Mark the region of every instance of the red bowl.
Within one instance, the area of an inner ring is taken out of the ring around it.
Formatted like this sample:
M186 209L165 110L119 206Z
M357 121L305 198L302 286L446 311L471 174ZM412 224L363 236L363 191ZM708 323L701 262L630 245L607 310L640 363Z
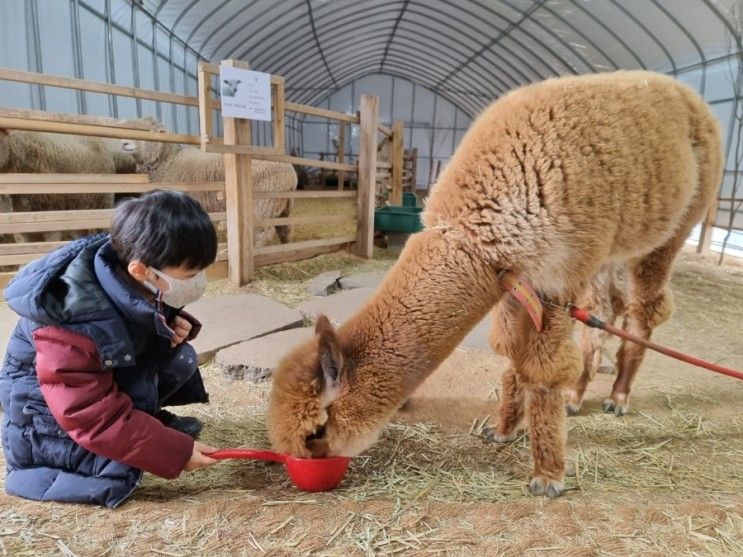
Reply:
M297 488L303 491L316 492L332 490L339 485L345 475L350 461L349 457L336 456L334 457L305 459L287 456L285 462L287 471L292 481Z
M223 449L205 455L218 460L236 459L265 460L284 463L290 477L295 486L302 491L315 492L332 490L343 480L351 458L339 456L324 458L299 458L270 451L247 449Z

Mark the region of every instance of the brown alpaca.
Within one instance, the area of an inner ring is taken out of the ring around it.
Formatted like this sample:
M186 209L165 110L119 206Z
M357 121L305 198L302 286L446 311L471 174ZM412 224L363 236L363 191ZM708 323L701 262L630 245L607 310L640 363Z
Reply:
M268 430L275 449L297 455L356 455L372 444L385 424L417 386L450 354L471 328L493 307L492 347L512 360L503 378L502 401L497 425L485 434L494 442L514 440L523 421L528 422L534 465L530 489L533 494L559 495L563 489L566 411L562 391L575 385L581 370L581 354L571 337L573 325L565 310L545 304L543 331L539 334L521 306L500 290L497 275L503 269L521 271L543 297L558 305L579 300L603 264L626 261L629 286L625 322L630 331L648 339L654 327L668 318L672 305L667 285L674 257L712 199L721 178L722 158L719 126L708 106L694 91L671 78L648 72L620 72L550 80L514 91L491 105L472 125L431 194L424 217L426 230L411 237L398 261L370 301L336 331L324 317L318 320L316 338L292 351L277 368L269 405ZM618 376L610 398L612 404L626 408L632 380L644 355L643 347L627 343L619 349Z

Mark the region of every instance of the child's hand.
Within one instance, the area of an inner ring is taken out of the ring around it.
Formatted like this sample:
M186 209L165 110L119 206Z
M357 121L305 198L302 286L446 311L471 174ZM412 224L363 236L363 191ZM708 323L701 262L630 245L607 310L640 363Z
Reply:
M219 461L209 457L204 454L214 452L218 449L203 444L199 442L194 442L194 446L192 456L187 462L183 470L188 472L204 468L215 464Z
M176 346L188 338L192 328L192 324L188 320L176 315L171 326L175 333L171 340L171 348Z

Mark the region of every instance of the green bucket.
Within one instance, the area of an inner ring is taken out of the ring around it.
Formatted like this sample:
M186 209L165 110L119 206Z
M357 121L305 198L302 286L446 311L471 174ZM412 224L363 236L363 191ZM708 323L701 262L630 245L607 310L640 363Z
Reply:
M413 193L407 192L403 193L402 205L405 207L417 207L417 196Z
M374 224L375 230L386 232L409 233L414 233L422 230L421 214L423 210L422 208L406 206L389 206L375 210L375 217Z

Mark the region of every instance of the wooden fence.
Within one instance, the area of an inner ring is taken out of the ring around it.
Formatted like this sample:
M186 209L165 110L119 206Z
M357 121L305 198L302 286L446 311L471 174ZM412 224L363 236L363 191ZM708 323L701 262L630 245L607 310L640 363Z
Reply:
M71 78L0 68L0 79L31 84L65 88L190 106L199 108L200 134L196 135L151 131L141 124L128 120L30 110L0 108L0 128L198 145L204 151L224 154L225 160L225 182L202 184L185 183L169 184L150 183L146 175L0 174L0 194L138 193L155 188L166 188L184 191L225 191L225 212L210 214L213 221L226 223L227 243L219 246L219 260L228 260L228 276L238 285L250 280L256 266L293 261L350 246L358 256L370 258L373 250L374 196L377 168L377 135L379 131L394 138L394 160L388 163L402 197L402 123L395 123L392 129L378 125L378 97L362 94L359 114L352 115L284 101L284 77L271 76L274 145L268 147L251 145L250 121L223 117L224 138L213 136L213 111L222 108L211 89L211 76L219 74L219 65L200 62L198 69L199 85L198 96L188 96ZM256 219L253 214L253 200L264 198L322 198L347 197L357 199L357 227L354 235L259 247L253 245L253 230L258 226L297 225L346 220L347 216L315 216ZM342 153L336 163L286 155L284 141L284 120L287 111L340 121L342 137L348 125L359 125L360 149L358 163L346 164ZM271 160L340 171L339 184L346 173L357 173L357 191L320 191L254 192L250 168L252 159ZM107 228L113 209L0 213L0 234ZM0 245L0 266L22 265L59 246L64 242L25 242ZM226 60L225 64L243 68L249 67L244 61ZM0 281L7 282L13 273L0 273Z

